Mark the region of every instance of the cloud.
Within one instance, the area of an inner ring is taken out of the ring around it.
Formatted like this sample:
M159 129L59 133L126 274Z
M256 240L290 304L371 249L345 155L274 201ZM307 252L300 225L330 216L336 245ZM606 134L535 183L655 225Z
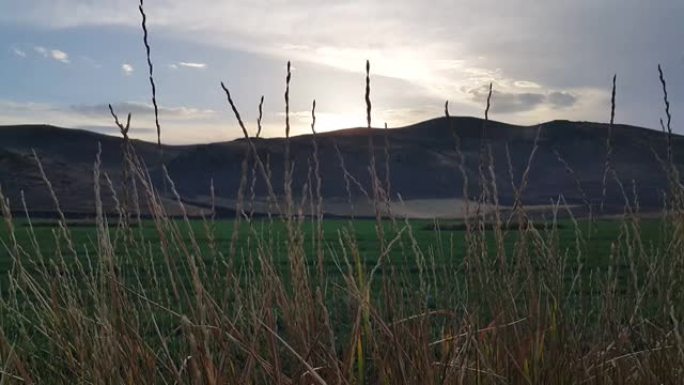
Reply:
M107 104L102 104L63 106L47 103L13 101L0 99L0 125L37 124L48 124L70 128L82 128L97 132L118 135L118 130L114 125ZM225 127L225 121L214 110L183 106L163 107L160 111L160 116L162 127L162 143L173 144L205 142L211 140L215 141L231 139ZM153 107L146 103L130 102L112 104L116 112L121 116L132 112L131 137L149 141L156 141L156 131L154 120Z
M513 82L513 85L520 88L540 88L542 87L538 84L534 82L522 80L518 80Z
M196 69L204 69L208 66L204 63L188 62L180 62L176 64L182 67Z
M23 58L27 57L27 53L19 48L13 47L12 50L13 54L19 57Z
M505 90L499 90L494 86L491 99L491 108L492 112L501 113L511 113L531 111L543 107L548 107L554 109L566 108L574 106L577 102L578 98L570 92L565 91L537 92L520 92ZM472 100L485 106L489 88L487 84L467 91Z
M49 104L44 103L32 102L18 102L10 100L6 100L0 99L0 113L28 112L43 112L54 111L55 107Z
M49 52L47 48L40 46L35 46L34 49L35 52L42 56L47 58L48 56L48 52Z
M69 55L63 51L56 49L52 49L50 52L50 56L55 60L64 63L70 63Z
M175 119L179 119L188 120L206 118L216 115L216 111L209 109L203 109L192 107L183 106L171 107L162 107L159 108L159 114L161 118L171 117ZM151 117L154 113L154 109L153 104L137 102L122 102L118 103L112 103L112 106L116 112L123 114L130 113L135 116ZM109 111L108 104L87 104L73 105L69 107L70 111L86 116L94 117L99 116L105 117L109 116Z
M553 106L558 108L569 107L573 106L577 101L577 97L571 93L567 92L560 92L556 91L548 94L547 97L548 102Z
M49 58L56 61L67 64L70 63L69 55L65 52L61 50L57 49L51 49L41 46L34 46L33 48L36 53L45 58Z
M132 65L131 64L124 63L121 67L123 73L127 76L131 75L134 71L134 69Z
M90 131L102 134L109 135L120 136L120 129L113 125L85 125L81 126L68 127L70 128L81 129ZM137 134L142 133L149 136L156 135L156 128L152 127L136 127L135 130Z
M182 67L182 68L195 69L200 69L202 70L207 68L208 67L206 63L192 62L176 62L178 63L173 63L168 65L169 68L173 70L177 70Z
M92 126L97 124L88 122L109 122L111 117L107 103L64 106L46 103L26 102L19 102L8 100L0 100L0 124L10 122L12 117L17 118L28 119L27 122L34 123L42 118L42 123L55 124L65 120L64 117L68 117L66 125L71 127ZM204 120L216 118L217 114L215 110L184 106L160 107L159 112L161 118L168 121L183 121ZM111 103L115 111L122 116L130 112L136 121L153 121L154 109L151 104L138 102Z

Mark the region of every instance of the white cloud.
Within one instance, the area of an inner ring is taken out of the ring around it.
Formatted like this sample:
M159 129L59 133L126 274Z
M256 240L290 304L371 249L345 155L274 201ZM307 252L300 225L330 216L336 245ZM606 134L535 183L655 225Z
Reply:
M128 76L132 74L134 71L133 65L125 63L123 64L122 64L121 68L124 74L124 75Z
M202 119L215 116L217 112L211 109L203 109L194 107L182 106L171 107L159 106L159 113L161 117L172 117L173 119L184 120ZM134 116L153 117L154 111L153 105L149 103L135 102L122 102L118 103L111 103L114 109L123 113L131 112ZM86 116L108 116L109 113L108 104L82 104L80 105L71 105L68 110Z
M196 69L204 69L208 66L204 63L188 62L179 62L177 65L182 67Z
M56 61L67 64L70 63L69 55L65 52L61 50L57 49L51 49L41 46L34 46L33 48L36 53L45 58L50 58Z
M48 57L48 49L44 48L46 47L39 46L35 46L34 49L35 52L44 57Z
M70 63L69 55L65 52L57 49L51 49L50 54L51 58L55 60L66 64Z
M535 89L542 88L541 85L531 81L519 80L513 82L513 85L520 88L533 88Z
M12 51L16 56L23 58L27 57L27 56L26 52L18 48L14 47L13 46Z

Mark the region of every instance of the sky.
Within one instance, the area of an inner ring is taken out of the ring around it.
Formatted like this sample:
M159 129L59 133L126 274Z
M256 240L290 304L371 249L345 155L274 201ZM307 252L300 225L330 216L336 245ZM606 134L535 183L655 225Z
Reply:
M554 119L609 121L611 78L617 73L617 122L657 128L665 108L656 65L662 64L667 82L675 132L684 134L684 126L678 124L684 101L684 1L678 0L505 0L435 0L428 3L416 0L248 0L145 0L163 143L200 143L235 139L241 135L219 83L226 82L250 131L255 132L259 98L264 95L264 137L283 136L286 61L292 60L291 107L292 134L310 133L312 100L316 100L317 129L323 131L365 125L365 60L371 60L372 126L398 127L443 115L444 101L449 101L451 115L483 116L488 84L494 84L490 119L529 126ZM150 90L137 0L0 0L0 125L39 123L86 129L113 135L117 133L106 106L111 103L119 114L132 113L131 137L156 141Z

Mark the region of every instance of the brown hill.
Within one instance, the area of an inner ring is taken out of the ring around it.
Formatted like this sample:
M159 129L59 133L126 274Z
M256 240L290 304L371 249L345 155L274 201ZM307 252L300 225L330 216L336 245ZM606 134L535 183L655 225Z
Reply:
M323 180L323 195L331 202L345 202L347 198L344 173L340 165L340 155L348 171L364 188L369 189L369 137L373 141L379 178L385 180L386 142L392 195L400 194L405 201L424 201L475 198L480 194L480 160L492 158L500 203L511 204L515 196L513 186L519 183L533 148L537 146L529 172L528 186L523 197L526 204L545 205L562 195L571 204L583 205L587 202L595 206L601 201L608 125L586 122L553 121L537 126L518 126L473 118L455 117L450 119L440 118L397 129L354 129L323 133L316 137ZM120 139L84 131L44 126L0 127L0 185L13 202L19 202L19 192L23 190L31 207L41 211L50 211L50 201L31 155L33 148L42 161L66 212L88 213L93 211L92 166L99 142L102 146L103 168L115 180L120 177ZM619 208L624 207L625 193L631 201L635 191L641 207L654 209L662 206L662 196L669 186L658 157L665 157L667 135L659 131L617 124L613 129L611 163L623 187L611 176L607 182L606 207ZM227 142L187 146L164 146L164 162L184 200L201 206L208 204L209 187L212 180L225 214L230 215L240 180L241 163L247 149L244 139ZM313 135L292 137L290 142L294 171L293 191L300 192L308 179L313 148ZM260 158L269 163L276 192L282 194L284 138L255 139ZM156 181L160 180L158 154L156 144L134 141L136 150L150 167ZM676 164L683 164L684 137L674 135L672 141ZM461 153L469 182L468 197L463 196L463 179L459 170ZM264 198L267 194L263 180L257 183L257 197ZM360 202L365 199L361 189L353 187L353 200ZM328 212L344 215L344 210L330 205Z

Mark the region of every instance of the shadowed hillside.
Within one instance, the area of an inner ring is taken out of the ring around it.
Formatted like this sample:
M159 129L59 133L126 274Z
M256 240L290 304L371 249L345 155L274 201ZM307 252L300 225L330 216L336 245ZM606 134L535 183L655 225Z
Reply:
M569 203L584 206L588 203L597 205L602 195L608 125L584 122L552 121L539 126L524 127L489 121L485 126L482 119L457 117L449 119L439 118L396 129L352 129L318 134L318 140L324 197L331 201L346 202L347 194L337 146L349 173L369 190L369 135L374 145L379 179L385 181L385 142L388 146L391 194L394 199L399 193L404 200L463 198L463 179L459 170L460 148L469 182L469 198L476 199L480 193L480 172L489 175L489 167L480 168L481 160L492 160L501 205L511 205L515 198L513 185L519 185L532 151L537 143L523 200L527 205L546 205L562 194ZM49 197L31 155L33 148L42 160L65 211L92 212L92 167L99 142L102 147L103 168L113 178L120 178L121 139L77 130L70 130L47 126L0 127L0 182L10 199L18 201L19 191L24 190L31 207L50 210ZM611 164L623 185L624 195L613 175L609 175L606 194L606 207L624 208L625 196L634 201L634 191L642 208L659 208L667 181L657 158L666 156L667 136L661 132L632 126L618 125L613 127ZM242 161L246 153L246 140L187 146L164 146L164 161L183 198L199 205L207 204L212 179L219 202L229 213L239 185ZM289 140L294 164L294 192L300 196L304 184L309 178L313 135L302 135ZM261 159L269 164L276 193L282 194L284 138L254 140ZM155 144L134 140L134 147L159 181L158 152ZM677 164L682 164L683 137L673 136L673 150ZM256 186L256 196L263 199L268 192L260 179ZM351 187L354 201L364 201L363 194L359 188Z

